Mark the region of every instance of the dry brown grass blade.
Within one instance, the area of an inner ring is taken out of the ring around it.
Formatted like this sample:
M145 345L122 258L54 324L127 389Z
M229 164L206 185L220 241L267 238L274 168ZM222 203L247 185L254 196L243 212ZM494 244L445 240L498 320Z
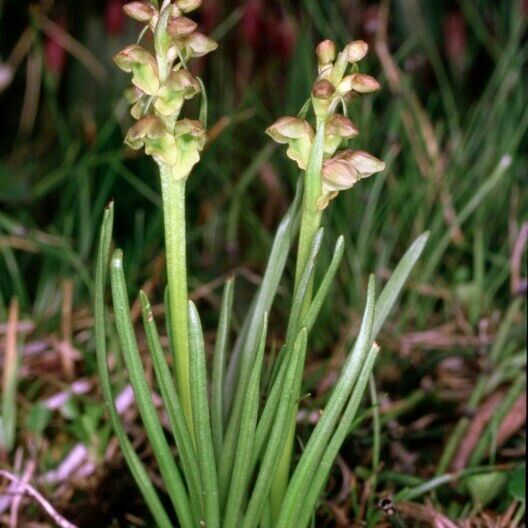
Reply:
M464 469L486 426L492 418L495 411L500 404L504 397L504 391L498 391L488 397L480 407L474 416L470 424L469 428L460 445L451 467L452 471L456 472ZM526 393L523 393L512 407L499 426L496 441L497 449L502 446L525 425L527 417L526 414Z
M511 293L514 295L526 295L528 288L528 277L522 277L522 261L526 244L528 240L528 222L524 222L519 232L515 242L511 257Z
M396 511L404 517L412 519L425 524L420 524L420 526L430 526L434 528L458 528L456 524L444 515L434 509L430 502L424 505L411 502L400 502L395 505Z
M54 509L52 505L45 498L41 493L28 483L24 482L16 476L5 470L0 470L0 476L9 481L17 484L17 492L27 495L34 499L60 528L79 528L68 521Z
M3 386L6 387L11 379L16 368L17 358L17 342L18 328L19 306L18 299L15 297L11 300L7 325L6 330L6 337L5 352L3 366Z
M66 379L70 381L74 379L74 354L72 354L72 315L73 293L73 282L70 278L63 281L63 291L61 311L61 326L62 340L59 347L58 346L62 365L62 369Z
M108 75L106 68L100 62L90 51L60 26L47 17L38 6L32 6L31 12L39 28L47 35L52 38L62 47L78 60L94 77L101 82L105 81Z
M18 524L18 514L22 499L23 495L21 492L24 486L28 484L32 477L36 468L36 463L33 461L29 461L26 465L24 472L21 477L20 482L16 487L14 493L14 497L11 503L11 508L9 522L9 528L17 528Z
M502 446L526 424L527 416L527 396L525 392L518 399L506 416L499 428L496 441L498 448Z
M37 115L39 105L42 79L42 55L39 50L35 49L28 54L26 73L26 86L20 120L19 131L24 137L28 137L31 133L33 129Z

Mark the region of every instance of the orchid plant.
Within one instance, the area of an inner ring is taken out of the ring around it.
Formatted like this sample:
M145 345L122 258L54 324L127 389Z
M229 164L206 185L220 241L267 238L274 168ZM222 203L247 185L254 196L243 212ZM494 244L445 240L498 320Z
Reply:
M375 339L423 249L428 235L421 235L408 250L378 297L371 275L361 327L327 403L296 464L291 466L297 411L307 350L319 310L325 301L343 255L344 237L337 239L331 262L320 283L314 285L314 272L323 237L322 215L336 194L385 168L384 163L366 152L350 149L348 144L360 131L345 115L349 104L362 95L380 89L376 79L359 72L359 64L369 49L363 41L352 42L337 54L335 44L327 39L317 47L318 73L311 95L298 116L281 118L266 131L276 142L288 145L287 154L302 170L297 193L276 233L264 276L234 344L230 347L231 317L235 295L233 280L225 283L212 366L208 369L200 317L196 306L188 300L186 255L185 186L207 141L205 86L188 68L192 60L215 50L218 44L197 31L197 24L186 16L200 6L201 0L166 0L161 3L136 1L125 4L125 13L145 25L139 42L149 30L153 35L153 52L136 43L116 55L115 63L132 77L132 85L126 94L135 123L128 132L124 142L133 149L144 149L159 168L163 204L167 277L165 319L173 362L169 362L161 345L156 323L146 293L140 292L144 329L159 391L163 401L174 445L168 439L155 408L134 331L123 269L123 254L118 248L110 258L114 205L107 206L101 231L96 278L95 312L98 366L103 394L123 455L158 527L167 528L177 523L184 528L258 528L305 528L310 524L335 459L353 423L379 351ZM112 306L120 349L145 430L174 511L167 511L131 442L116 409L108 365L106 290L106 275L110 275ZM262 399L263 372L268 318L294 239L298 238L295 284L289 317L285 324L285 338ZM203 100L198 120L181 117L185 102L198 96ZM314 127L308 121L313 113Z

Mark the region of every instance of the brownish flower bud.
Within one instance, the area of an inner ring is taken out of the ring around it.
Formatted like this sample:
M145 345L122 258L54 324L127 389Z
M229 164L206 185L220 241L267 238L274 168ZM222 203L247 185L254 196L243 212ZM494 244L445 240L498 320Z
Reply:
M294 117L288 117L283 117L278 120L266 130L266 133L272 137L277 143L284 144L288 143L292 139L299 139L305 137L313 141L314 133L307 121Z
M331 135L338 136L342 138L352 138L358 135L359 131L356 125L349 119L342 115L334 114L329 120L327 124L326 132Z
M361 178L366 178L374 174L385 170L385 163L368 153L363 151L348 151L346 158L355 168Z
M204 56L218 48L218 45L216 41L200 33L196 32L193 33L186 39L185 44L186 49L191 57L200 57Z
M141 22L149 22L153 16L157 14L157 10L155 8L151 3L144 1L135 1L127 3L123 7L124 12L127 16Z
M326 39L319 44L316 49L316 53L320 64L322 65L326 65L334 61L336 56L336 48L334 42L328 39Z
M321 79L316 82L313 87L312 92L313 97L317 99L321 99L326 100L332 97L336 90L334 86L331 82L326 79Z
M325 131L325 153L332 155L339 147L344 139L349 139L358 135L359 131L355 124L343 115L335 114L328 119Z
M355 73L345 77L338 86L339 93L346 94L353 90L353 91L364 94L374 92L380 89L380 85L376 79L366 74Z
M168 78L166 85L159 89L155 103L156 110L162 115L168 116L175 113L179 113L185 100L190 99L200 92L200 85L197 79L191 73L185 70L172 71Z
M352 165L344 159L332 158L324 163L322 175L323 187L323 191L330 193L337 192L351 188L360 179L358 173Z
M141 119L130 128L125 139L125 143L132 149L137 150L144 146L147 139L159 139L165 132L164 128L161 122L158 118L152 116L148 116Z
M351 42L347 47L348 59L349 63L354 63L358 62L365 57L368 52L368 45L365 41L361 40Z
M133 149L137 150L144 146L146 155L151 155L157 163L162 163L170 165L175 165L178 161L178 152L175 139L165 128L162 122L156 117L149 116L141 119L129 130L125 139L125 143Z
M171 37L178 40L189 36L195 31L197 27L197 23L190 19L186 17L180 16L170 18L167 27L167 31Z
M182 12L187 13L197 9L202 4L202 0L176 0L176 4L175 4Z

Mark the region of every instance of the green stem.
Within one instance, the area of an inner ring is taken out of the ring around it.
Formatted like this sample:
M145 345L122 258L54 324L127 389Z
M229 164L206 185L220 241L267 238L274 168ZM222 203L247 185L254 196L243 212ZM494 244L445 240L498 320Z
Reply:
M307 169L304 176L303 200L301 222L296 265L295 284L296 289L309 259L314 238L321 225L322 217L322 211L317 204L322 193L321 169L322 165L322 144L324 140L325 128L324 121L318 121L317 128L317 133ZM286 491L288 483L295 437L297 405L293 414L288 436L285 446L279 461L270 495L271 513L274 521L278 518L282 501ZM309 308L312 300L313 282L313 276L310 281L302 308L300 320L303 320L305 315Z
M187 282L185 205L185 188L186 180L175 178L173 167L165 164L160 164L160 173L164 219L167 278L169 292L171 336L171 344L176 374L176 384L189 430L194 438L190 388L188 320L187 304L188 300Z

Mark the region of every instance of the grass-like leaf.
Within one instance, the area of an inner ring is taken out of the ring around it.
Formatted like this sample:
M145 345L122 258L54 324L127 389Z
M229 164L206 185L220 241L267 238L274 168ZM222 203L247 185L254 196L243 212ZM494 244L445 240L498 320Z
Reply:
M427 231L418 237L409 248L399 262L387 283L380 294L376 303L372 332L372 339L375 339L391 311L403 287L416 263L423 251L429 237L429 233Z
M222 451L224 428L223 421L224 403L224 379L226 359L226 353L233 306L233 301L234 279L229 279L226 283L224 289L216 338L212 375L211 419L214 448L217 468L220 466L220 458Z
M123 270L122 251L117 249L112 257L111 268L111 283L114 313L116 318L116 326L120 345L125 363L145 430L155 456L168 493L183 528L190 528L195 525L192 514L188 496L174 458L166 439L153 402L151 392L146 379L144 369L137 345L132 324Z
M306 328L309 335L321 308L327 296L336 274L344 253L344 237L340 236L337 240L333 253L331 262L320 284L309 308L303 319L303 326Z
M19 302L15 296L10 303L3 363L1 402L0 427L0 452L5 455L11 451L15 444L17 412L17 394L20 357L18 346L18 334L17 330L19 309Z
M301 503L302 508L296 508L298 515L295 525L300 528L304 528L308 526L314 511L316 507L317 501L328 479L328 476L343 443L350 430L365 391L366 386L376 361L379 352L379 348L377 344L373 344L367 356L349 401L344 411L338 426L326 448L323 455L318 463L315 474L309 483L308 489Z
M171 528L172 524L156 492L148 474L135 451L125 432L115 405L107 364L107 356L105 322L105 310L104 295L110 251L114 212L114 206L111 202L105 210L101 229L95 278L95 298L94 303L96 350L99 378L106 406L108 410L112 426L116 434L124 458L141 493L157 525L161 528Z
M223 528L236 528L239 524L241 506L247 493L247 488L251 473L250 465L257 421L260 398L260 382L263 368L263 362L267 331L267 314L263 323L257 356L251 374L244 404L235 460L223 524Z
M293 338L295 332L299 332L300 321L301 317L301 311L306 299L315 268L315 261L321 245L324 230L320 228L313 242L312 247L311 254L294 295L287 331L286 342L282 348L277 359L272 377L272 382L268 397L258 424L256 435L255 445L251 462L251 470L252 472L256 464L266 442L272 426L275 414L283 389L283 381L286 374L287 364L283 359L288 355L288 351L294 346ZM298 374L302 377L302 372Z
M300 390L301 377L297 374L303 369L307 343L307 333L303 327L287 359L288 365L284 382L281 400L277 409L273 425L262 461L242 524L242 528L257 528L277 469L277 464L283 452L287 439L290 425L296 404L297 396Z
M190 372L192 407L192 412L196 442L196 446L201 474L205 506L205 525L209 528L220 527L220 516L218 484L212 436L208 398L206 361L203 334L199 314L193 302L189 300L189 310Z
M153 361L153 365L158 385L167 413L169 421L180 457L182 467L188 487L194 514L196 518L201 519L203 502L200 472L196 451L185 418L179 397L159 339L159 336L150 303L145 293L141 291L140 296L143 318L143 322L147 338L148 347Z
M298 333L300 324L303 316L303 309L307 302L308 296L311 292L315 267L315 262L321 246L324 231L321 227L317 232L312 243L310 254L295 290L289 317L286 335L286 342L291 342Z
M285 528L292 526L292 522L296 517L317 467L318 462L323 454L353 388L366 358L370 344L375 302L375 278L371 276L369 282L367 300L362 323L356 342L337 383L322 416L314 430L308 442L290 481L282 504L281 513L277 522L277 527Z
M224 385L225 407L229 418L224 438L221 461L219 469L219 479L221 504L224 504L229 485L236 447L236 441L240 425L241 413L251 365L256 352L260 329L264 314L270 309L283 273L287 258L298 227L298 213L301 196L301 186L298 185L294 201L279 226L275 237L263 280L252 306L244 323L239 338L236 342ZM233 387L236 387L234 397L232 393Z

